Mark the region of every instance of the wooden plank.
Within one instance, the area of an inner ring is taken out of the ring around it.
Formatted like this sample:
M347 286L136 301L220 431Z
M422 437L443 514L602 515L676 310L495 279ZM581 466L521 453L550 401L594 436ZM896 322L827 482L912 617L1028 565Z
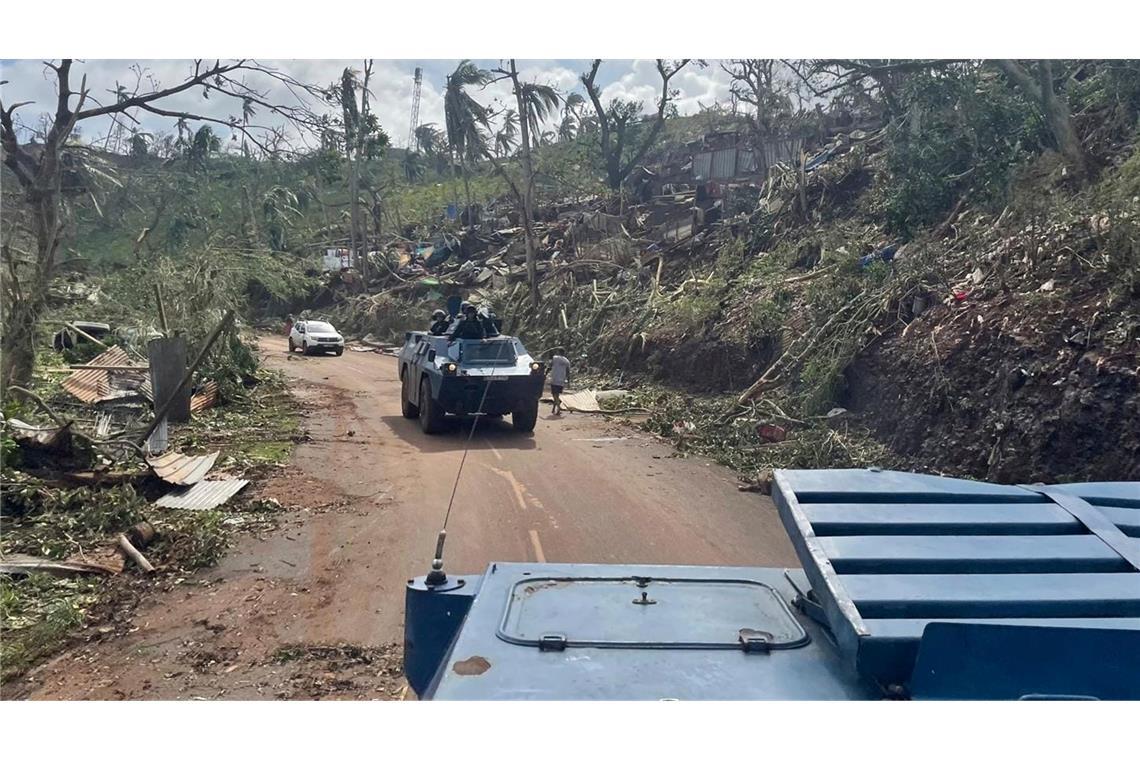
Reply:
M908 575L898 574L863 574L842 576L842 585L863 618L1006 617L1115 617L1140 616L1140 572L1119 573L1066 573L984 574L961 575L949 574Z
M1077 520L1058 506L1052 503L1022 504L981 503L975 504L937 504L908 502L893 504L827 503L801 506L816 536L875 535L960 535L966 533L977 535L1037 535L1082 534L1087 533Z
M958 573L1127 572L1131 566L1098 537L1091 535L995 536L960 535L956 536L848 536L821 538L819 542L837 572L842 574L897 573ZM1139 548L1140 539L1132 539Z

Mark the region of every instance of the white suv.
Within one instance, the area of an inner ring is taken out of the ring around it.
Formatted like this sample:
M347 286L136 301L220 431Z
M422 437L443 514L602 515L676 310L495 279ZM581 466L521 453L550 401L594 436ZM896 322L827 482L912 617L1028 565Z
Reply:
M332 352L339 356L343 354L344 348L344 337L328 322L313 320L297 321L293 326L288 340L289 351L292 352L299 348L305 354L324 352Z

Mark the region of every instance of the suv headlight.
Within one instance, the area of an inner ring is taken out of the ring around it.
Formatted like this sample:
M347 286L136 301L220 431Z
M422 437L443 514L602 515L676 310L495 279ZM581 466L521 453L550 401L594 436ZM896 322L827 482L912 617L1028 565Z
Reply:
M454 375L457 371L457 367L456 363L452 362L445 362L441 367L442 371L446 374L450 375Z
M543 372L543 366L541 362L534 361L530 363L530 369L532 374L537 374Z

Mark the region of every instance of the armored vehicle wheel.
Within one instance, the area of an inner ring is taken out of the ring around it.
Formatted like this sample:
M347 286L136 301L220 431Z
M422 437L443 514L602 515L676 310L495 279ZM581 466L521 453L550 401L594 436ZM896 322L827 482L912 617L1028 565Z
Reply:
M431 388L429 379L425 377L422 381L419 399L420 412L419 417L422 431L426 434L434 434L440 432L444 426L444 413L438 406L431 396Z
M407 419L414 419L418 417L420 413L419 407L410 401L410 390L408 380L408 373L406 372L402 375L401 382L401 409L403 417Z
M521 401L512 414L512 424L515 430L525 433L532 432L535 427L538 415L538 408L539 402L537 398L532 401Z
M344 351L343 347L337 347L334 352L337 357L338 355L338 357L342 355Z

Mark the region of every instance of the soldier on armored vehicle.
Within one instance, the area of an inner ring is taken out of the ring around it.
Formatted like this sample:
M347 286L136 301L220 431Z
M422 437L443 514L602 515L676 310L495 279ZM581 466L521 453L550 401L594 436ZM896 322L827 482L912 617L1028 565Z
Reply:
M402 384L402 411L405 417L419 420L425 433L435 433L444 429L444 417L449 414L460 416L500 416L509 414L516 430L529 433L535 427L545 372L543 363L533 360L518 338L501 335L498 320L486 307L480 310L465 301L456 317L440 335L438 313L430 330L407 332L405 344L399 354L399 371Z
M446 312L441 309L436 309L432 315L432 323L429 329L429 334L437 336L444 335L447 331L450 324Z

